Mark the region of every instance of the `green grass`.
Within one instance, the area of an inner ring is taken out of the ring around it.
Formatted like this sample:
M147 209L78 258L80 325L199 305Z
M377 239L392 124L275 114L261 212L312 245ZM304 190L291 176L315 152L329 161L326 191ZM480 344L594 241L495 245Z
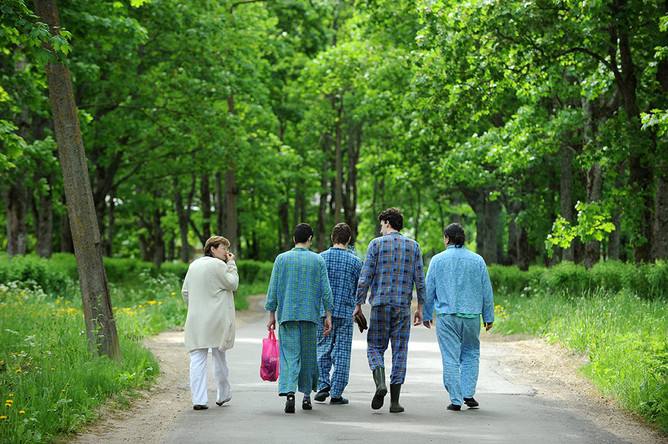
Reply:
M668 432L668 314L665 301L642 299L626 289L616 293L598 292L577 297L562 293L549 293L542 290L528 290L523 294L497 297L497 330L504 334L527 333L545 337L549 340L558 342L571 349L586 355L590 362L581 369L602 391L616 399L625 408L641 415L660 427L664 432Z
M0 402L0 432L3 442L48 442L56 435L73 431L96 416L95 408L112 397L122 402L132 395L132 390L146 386L159 372L158 362L138 341L123 334L119 338L123 360L115 362L103 357L93 357L88 353L82 311L61 299L54 300L38 290L16 289L0 286Z
M115 362L103 357L92 357L88 352L78 285L68 285L60 291L44 292L39 288L26 288L23 282L0 284L0 399L0 442L48 442L56 436L77 430L83 424L96 418L96 408L111 398L123 405L128 403L136 390L148 386L159 372L158 363L150 352L141 345L142 338L165 330L184 326L187 308L181 296L181 279L173 273L154 276L152 272L144 271L119 284L109 284L122 354L121 362ZM266 292L267 281L258 281L251 283L242 283L235 295L235 307L239 311L248 307L248 296Z

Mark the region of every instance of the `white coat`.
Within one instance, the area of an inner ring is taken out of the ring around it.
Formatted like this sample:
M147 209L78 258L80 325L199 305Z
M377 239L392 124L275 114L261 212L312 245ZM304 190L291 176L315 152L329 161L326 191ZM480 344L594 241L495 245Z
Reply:
M236 264L232 261L227 263L214 257L204 256L193 261L189 266L182 288L182 295L188 306L187 318L185 325L185 345L188 351L204 348L217 348L222 351L232 348L234 344L235 334L235 312L233 291L237 290L239 281Z

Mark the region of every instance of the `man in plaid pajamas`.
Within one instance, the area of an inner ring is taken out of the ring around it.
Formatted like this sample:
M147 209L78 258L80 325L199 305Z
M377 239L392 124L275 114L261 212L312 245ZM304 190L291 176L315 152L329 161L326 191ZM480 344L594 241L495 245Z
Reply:
M318 378L317 357L316 326L320 320L321 308L324 308L323 335L327 336L331 329L332 293L330 286L325 261L321 256L309 250L312 242L313 232L309 224L300 224L295 228L294 235L295 247L291 250L278 255L274 263L270 280L265 308L269 312L268 329L275 329L277 319L279 326L280 372L278 384L279 396L286 396L285 413L295 413L295 393L297 389L304 394L302 405L303 410L311 410L310 392L317 389Z
M352 237L352 230L346 223L339 223L333 229L331 237L333 246L321 254L327 266L328 275L333 295L332 331L328 336L324 336L324 308L321 314L322 318L318 328L318 346L319 390L314 399L322 403L331 394L330 404L343 405L350 402L341 395L348 383L349 377L353 327L352 313L356 304L356 288L363 262L353 253L347 249ZM330 379L330 372L333 364L334 370Z
M408 343L410 334L410 309L413 287L417 290L418 306L414 316L414 325L422 324L422 310L425 294L425 286L422 256L418 243L403 236L400 231L403 227L403 216L398 208L389 208L380 213L379 218L382 236L372 240L369 245L357 288L357 305L353 314L361 313L361 305L365 303L368 289L372 290L369 300L372 307L367 340L368 345L367 356L376 387L371 406L374 410L382 407L387 390L385 382L384 355L390 341L392 348L392 370L390 382L391 401L390 412L395 413L403 412L404 408L399 403L401 387L405 379Z

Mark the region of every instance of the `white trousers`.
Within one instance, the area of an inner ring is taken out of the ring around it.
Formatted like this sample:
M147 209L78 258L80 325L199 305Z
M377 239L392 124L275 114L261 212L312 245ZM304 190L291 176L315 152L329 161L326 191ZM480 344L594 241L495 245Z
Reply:
M208 400L207 391L207 365L208 349L197 349L190 352L190 383L193 405L207 405ZM229 382L229 370L226 361L225 351L220 351L216 348L211 348L214 367L214 378L217 385L217 402L228 402L231 398L231 388Z

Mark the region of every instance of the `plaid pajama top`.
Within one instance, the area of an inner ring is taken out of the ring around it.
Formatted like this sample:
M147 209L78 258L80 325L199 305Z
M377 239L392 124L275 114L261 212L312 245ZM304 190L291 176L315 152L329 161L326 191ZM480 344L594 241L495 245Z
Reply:
M422 256L419 244L415 241L407 238L398 232L391 233L374 239L369 243L366 257L357 286L357 303L362 304L366 303L367 292L370 287L371 291L369 302L372 306L387 305L402 307L410 306L414 284L417 292L418 303L423 304L425 297L425 285Z
M332 317L351 318L356 302L356 289L362 265L362 261L351 251L333 247L319 254L324 258L327 268L329 280L333 295L333 306ZM321 316L324 316L324 309L321 309Z
M325 260L319 255L304 248L295 248L278 255L274 263L270 280L265 307L266 311L276 311L276 321L280 324L286 321L309 321L315 323L319 321L321 305L327 311L332 311L332 291L330 287Z

